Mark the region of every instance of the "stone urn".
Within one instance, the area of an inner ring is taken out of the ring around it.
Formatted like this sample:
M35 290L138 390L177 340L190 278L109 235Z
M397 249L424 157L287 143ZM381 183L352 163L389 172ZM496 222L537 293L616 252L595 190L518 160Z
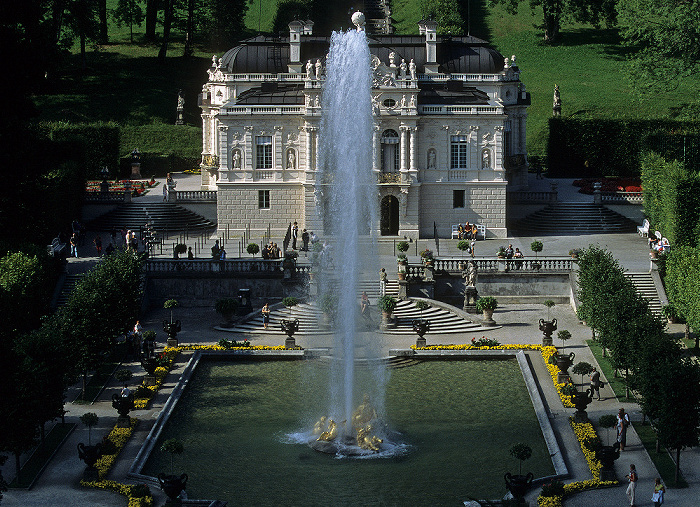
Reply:
M419 337L416 341L416 347L426 347L426 340L424 336L429 330L430 324L428 320L422 319L414 319L412 322L413 331L417 333Z
M601 476L601 480L615 480L614 463L619 457L620 455L619 443L617 442L612 446L601 446L596 452L596 457L602 463Z
M149 386L153 386L156 382L155 375L155 371L159 364L156 358L152 356L142 357L141 362L142 366L146 372L146 375L144 379L144 385Z
M78 443L77 446L79 459L85 462L86 468L83 475L85 480L91 481L92 480L98 480L98 472L94 465L100 457L102 444L100 443L93 445L85 445L82 443Z
M127 396L122 396L116 393L112 395L112 406L116 409L119 414L117 422L117 427L130 427L130 421L129 412L134 409L134 397L132 392Z
M179 320L173 322L167 321L163 321L163 331L168 335L167 344L168 347L178 347L178 342L176 336L181 330L181 324Z
M510 473L506 473L504 477L507 488L515 499L522 499L525 495L530 487L534 476L530 471L527 475L511 475Z
M483 309L482 311L483 317L483 321L481 322L485 325L489 326L493 326L496 324L493 318L494 309Z
M161 472L158 476L158 480L162 489L168 498L173 501L177 499L181 492L186 489L186 485L188 478L187 474L183 473L181 476L171 475L167 475Z
M539 320L539 330L543 332L543 346L553 346L552 338L552 334L557 328L557 320L558 319L554 318L550 321L542 319Z
M286 333L287 337L285 341L285 348L295 348L295 340L293 336L299 329L299 319L283 319L280 324L282 331Z
M583 423L588 422L588 419L586 411L587 406L592 402L593 398L593 390L590 388L582 392L578 392L572 397L572 401L576 407L576 411L574 415L574 421L578 423Z
M558 383L567 383L569 378L568 369L572 364L575 357L574 351L570 353L569 355L559 354L555 354L554 359L555 357L556 364L559 369L558 378Z

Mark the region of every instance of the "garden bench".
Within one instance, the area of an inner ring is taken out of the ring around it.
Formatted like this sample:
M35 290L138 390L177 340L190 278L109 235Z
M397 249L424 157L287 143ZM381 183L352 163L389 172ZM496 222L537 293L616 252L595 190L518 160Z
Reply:
M485 226L480 224L470 224L472 225L476 225L477 229L477 236L475 239L479 240L480 239L485 239ZM452 225L451 239L458 239L459 235L458 230L460 224Z
M643 237L648 235L649 231L650 223L648 219L644 219L643 224L641 226L637 226L637 231L639 235Z

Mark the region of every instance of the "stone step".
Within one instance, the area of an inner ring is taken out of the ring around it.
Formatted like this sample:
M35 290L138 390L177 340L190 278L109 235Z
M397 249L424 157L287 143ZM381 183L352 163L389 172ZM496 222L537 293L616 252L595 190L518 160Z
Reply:
M590 203L553 203L515 223L509 229L513 234L522 235L535 235L539 234L548 235L623 233L636 231L636 224L629 219L603 206Z
M84 274L67 274L64 279L63 285L60 293L56 300L56 307L58 308L64 306L67 302L72 292L77 284L80 280Z
M267 331L263 326L262 315L257 316L232 328L216 328L220 330L236 333L241 333L285 335L280 326L281 321L290 318L299 320L299 330L296 335L316 335L329 334L332 330L324 324L325 318L316 303L305 303L295 307L291 312L287 309L273 310L270 315L270 320ZM430 331L426 334L447 334L477 332L484 332L495 327L483 327L480 322L472 322L455 313L442 308L432 307L422 312L423 318L430 321ZM421 313L413 301L399 301L394 312L396 326L382 332L393 334L403 334L415 336L412 327L412 321L421 317ZM380 317L377 306L370 306L370 315L373 322L378 325Z
M624 275L633 283L637 293L647 300L649 303L649 307L653 314L660 317L663 315L662 310L662 305L654 282L650 273L631 273L629 272Z
M94 231L107 232L114 229L119 230L123 228L134 230L138 230L150 223L156 232L160 232L166 230L170 232L181 231L202 231L215 229L216 224L193 212L173 203L132 203L121 204L115 209L93 220L87 224L87 228Z

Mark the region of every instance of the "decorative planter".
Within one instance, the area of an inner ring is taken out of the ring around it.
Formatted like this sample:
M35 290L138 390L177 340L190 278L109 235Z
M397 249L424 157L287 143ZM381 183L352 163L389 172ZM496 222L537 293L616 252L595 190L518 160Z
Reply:
M492 326L495 325L495 321L493 319L493 314L494 310L492 309L484 309L482 313L483 313L483 319L482 323L486 325Z
M619 447L619 443L617 443L613 446L601 446L596 452L597 459L601 462L602 466L600 473L601 480L616 480L614 468L614 461L618 459L620 455Z
M591 387L583 392L578 392L572 397L572 401L576 407L576 411L574 415L574 422L581 423L588 422L588 419L586 411L587 406L591 403L593 399L592 391Z
M527 475L511 475L510 473L506 473L504 477L507 488L515 499L522 499L525 495L530 487L534 476L530 471Z
M539 319L539 330L543 332L543 346L552 346L552 334L557 328L557 321L554 317L551 321L547 321L543 319Z
M429 330L430 324L428 320L420 319L413 319L412 324L413 329L419 336L416 342L416 347L426 347L426 340L424 336Z
M288 335L285 341L285 348L294 348L296 345L293 336L298 330L299 326L299 319L283 319L280 325L282 330Z
M568 368L572 365L575 355L572 351L569 355L556 354L555 356L557 365L561 372L568 373Z
M397 274L398 280L402 280L402 281L406 279L406 273L404 272L399 271Z
M168 336L167 343L167 347L178 347L178 342L176 336L181 330L181 324L179 320L174 321L176 322L163 321L163 329Z
M395 327L395 325L391 318L391 312L388 312L382 311L382 317L380 325L381 330L382 329L386 329L390 328Z
M115 393L112 397L112 406L118 411L119 415L117 422L117 427L130 427L130 422L129 411L134 409L134 397L131 392L128 397L121 396Z
M77 446L79 458L86 463L86 468L83 474L83 479L90 481L98 479L98 471L94 466L101 454L101 445L100 443L93 445L85 445L82 443L78 443Z
M161 473L157 476L162 490L170 500L176 500L182 491L186 489L186 485L188 478L187 474L183 473L180 477L173 475L168 475Z

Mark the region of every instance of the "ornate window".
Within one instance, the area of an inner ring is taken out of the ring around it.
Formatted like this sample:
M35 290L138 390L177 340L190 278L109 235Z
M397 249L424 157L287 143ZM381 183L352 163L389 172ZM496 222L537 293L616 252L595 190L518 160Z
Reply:
M257 136L255 140L256 144L256 169L272 169L272 136Z
M468 140L466 135L456 135L451 137L451 169L468 169Z

